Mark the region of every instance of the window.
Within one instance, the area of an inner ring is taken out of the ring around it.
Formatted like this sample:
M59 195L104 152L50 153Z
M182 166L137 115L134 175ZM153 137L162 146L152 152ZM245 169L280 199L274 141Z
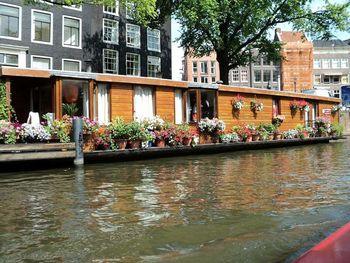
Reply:
M315 69L320 69L321 67L321 59L314 59L314 61L313 65Z
M335 84L339 84L340 82L340 77L338 76L333 76L332 83Z
M216 61L211 61L211 73L212 75L216 73Z
M206 76L201 76L201 83L208 83L208 77Z
M273 73L273 82L278 82L279 72L279 70L274 70Z
M198 77L193 77L193 82L198 82Z
M126 38L127 46L129 47L140 48L140 27L136 25L128 24L126 24Z
M334 69L339 68L341 67L341 60L339 59L332 59L332 68L336 68Z
M211 77L211 81L212 83L216 83L216 77Z
M89 117L89 103L88 88L89 84L87 80L79 80L63 79L62 82L62 103L65 104L76 104L78 110L76 114L78 116L84 116ZM63 114L67 114L67 113L63 107Z
M321 75L317 74L318 75L314 75L314 84L321 84Z
M140 74L140 55L131 53L126 53L126 74L128 75L139 76Z
M148 56L147 59L147 75L150 77L159 77L159 75L161 72L161 59L158 57Z
M201 116L200 114L201 119L206 118L207 118L211 119L215 117L216 101L216 92L213 90L200 90L201 100Z
M6 38L19 39L20 39L21 23L20 18L21 20L21 8L16 6L4 4L0 3L0 37Z
M103 41L107 43L118 44L118 39L119 35L118 30L118 21L107 19L103 19Z
M183 93L181 89L175 89L175 124L181 124L183 121Z
M103 67L103 72L106 73L118 74L118 51L107 49L103 49L103 62L104 60Z
M329 59L323 59L322 62L322 67L326 69L330 68L331 66L331 60Z
M198 70L197 66L197 62L195 61L193 62L192 63L193 73L197 74Z
M153 51L161 52L160 51L160 31L155 29L154 30L150 29L147 29L147 44L148 50Z
M200 71L201 69L200 73L203 74L208 74L208 66L207 61L203 61L201 62L200 63L200 68L201 66Z
M32 10L32 41L35 42L45 43L52 44L52 14L47 12Z
M63 46L67 47L80 48L81 44L81 35L80 37L81 31L81 21L80 19L64 16L63 17L63 28L64 26L63 35Z
M340 91L338 90L333 90L333 96L337 98L340 98Z
M248 71L246 70L241 70L241 82L248 82Z
M341 83L344 84L349 84L349 76L347 75L343 75L341 78Z
M254 70L254 81L257 82L261 82L262 78L261 80L261 70Z
M133 19L135 11L135 4L132 2L126 1L125 10L126 14L126 18L129 19Z
M238 82L239 80L239 72L236 68L236 70L232 70L232 82Z
M13 66L18 67L18 55L12 54L0 53L0 65Z
M101 124L108 124L109 120L109 104L110 106L109 100L109 96L107 84L103 84L99 83L97 89L98 87L98 92L97 97L98 101L97 105L98 109L97 115L98 113L98 122Z
M277 99L273 98L272 103L272 116L275 117L278 115L280 115L280 103L279 99Z
M149 118L154 116L154 110L153 93L153 89L149 87L134 86L134 119L140 119Z
M186 118L187 122L196 122L198 121L197 104L197 90L189 90L187 93L187 105Z
M103 10L104 13L110 14L118 16L119 12L119 1L117 0L115 1L115 5L104 5Z
M329 84L330 82L330 77L328 76L324 76L323 83L325 84Z
M78 60L73 60L63 59L62 62L63 65L62 70L65 71L72 71L79 72L81 69L81 62Z
M349 67L349 63L348 59L341 59L341 68L348 68Z
M48 57L36 56L32 56L32 60L31 67L35 69L51 69L52 62L52 58Z
M263 73L263 80L264 82L268 82L271 81L271 71L269 70L264 70Z

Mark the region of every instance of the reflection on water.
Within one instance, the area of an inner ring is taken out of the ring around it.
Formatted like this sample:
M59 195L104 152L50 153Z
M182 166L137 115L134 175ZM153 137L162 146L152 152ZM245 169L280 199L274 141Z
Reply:
M350 141L321 145L198 156L123 163L91 165L81 169L60 169L35 172L4 174L0 175L0 244L0 262L103 262L109 260L118 262L288 262L350 219L350 164L348 160Z

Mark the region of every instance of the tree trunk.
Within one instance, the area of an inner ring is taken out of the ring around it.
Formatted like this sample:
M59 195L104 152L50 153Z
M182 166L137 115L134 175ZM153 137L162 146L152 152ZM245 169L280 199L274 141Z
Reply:
M223 83L224 84L228 85L229 83L229 67L228 54L225 53L227 52L217 52L217 60L219 64L220 75L220 79Z

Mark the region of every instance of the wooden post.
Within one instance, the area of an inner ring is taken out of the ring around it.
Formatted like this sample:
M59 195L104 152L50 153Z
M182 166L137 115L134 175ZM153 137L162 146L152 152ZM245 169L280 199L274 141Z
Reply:
M53 99L55 118L57 119L61 119L62 117L62 80L60 79L56 79L54 85L54 90Z
M11 82L9 78L6 78L5 84L6 88L6 100L8 107L9 110L11 107ZM8 114L8 121L11 121L11 111L9 111Z

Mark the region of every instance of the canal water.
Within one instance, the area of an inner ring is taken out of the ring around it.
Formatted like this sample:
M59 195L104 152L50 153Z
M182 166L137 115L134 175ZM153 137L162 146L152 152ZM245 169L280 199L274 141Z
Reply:
M290 262L313 245L350 220L350 140L317 145L175 158L109 164L87 165L84 169L64 168L43 171L0 174L0 262L180 262Z

